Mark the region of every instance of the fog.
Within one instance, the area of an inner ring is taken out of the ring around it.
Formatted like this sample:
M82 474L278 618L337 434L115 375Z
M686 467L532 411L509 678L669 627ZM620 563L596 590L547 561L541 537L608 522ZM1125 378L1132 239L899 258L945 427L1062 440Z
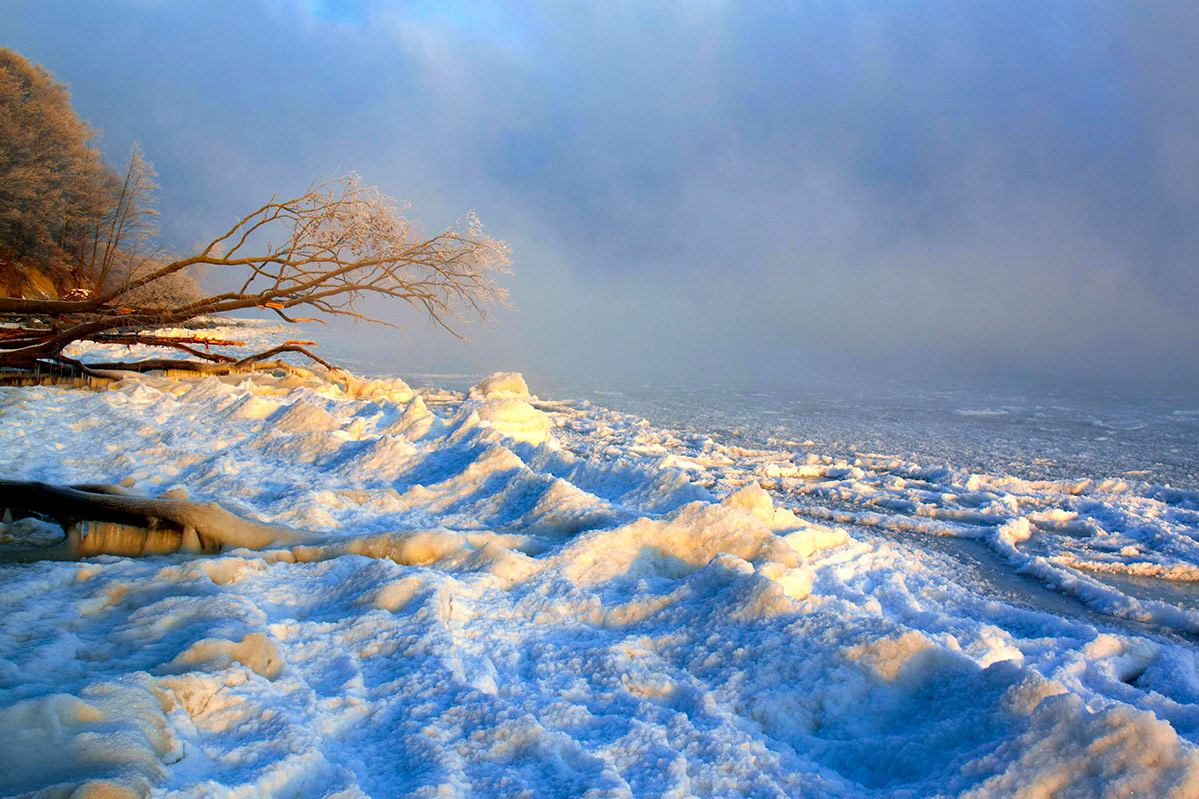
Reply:
M187 3L109 0L102 2L8 2L0 12L3 41L69 84L78 112L102 132L101 149L116 164L137 139L160 170L163 241L183 251L274 193L300 190L316 177L351 170L402 200L431 228L448 225L471 209L514 248L513 307L465 330L466 345L405 314L408 333L362 328L332 332L385 369L483 372L501 368L564 376L716 376L732 382L816 370L948 371L1199 380L1199 110L1198 9L1181 1L1128 10L1125 4L931 3L330 3L283 0Z

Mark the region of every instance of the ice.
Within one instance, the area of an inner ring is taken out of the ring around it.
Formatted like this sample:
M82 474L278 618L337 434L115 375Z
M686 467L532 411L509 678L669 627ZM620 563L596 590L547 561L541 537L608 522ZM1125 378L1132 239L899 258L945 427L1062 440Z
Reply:
M471 399L483 400L498 399L530 399L528 387L522 375L515 372L497 372L474 386L469 391L467 396Z
M162 692L147 675L131 675L116 682L94 681L77 695L54 693L20 701L0 709L0 728L5 731L3 745L5 769L0 770L0 791L9 796L37 792L41 796L110 797L117 799L142 795L165 777L167 763L179 755L162 710Z
M997 418L1009 415L1009 411L1005 409L996 409L982 408L980 409L957 409L953 412L959 416L976 418L980 419Z
M1188 575L1196 566L1196 495L1191 489L1091 475L1060 480L918 462L876 449L850 458L807 443L800 452L661 427L583 402L542 401L511 373L491 377L470 394L413 391L401 380L323 374L307 376L131 377L99 391L0 388L0 477L63 483L132 481L134 495L222 505L244 519L215 554L95 555L78 562L0 563L0 794L82 796L812 796L821 797L1192 796L1199 792L1199 662L1194 649L1196 610L1152 590L1137 595L1100 575ZM53 525L28 519L5 521L0 546L56 541ZM96 552L125 548L126 531L94 532Z
M479 404L475 411L480 422L515 440L536 445L550 442L552 438L549 419L545 414L528 403L518 399L490 399Z
M1179 747L1175 731L1148 714L1121 707L1098 713L1088 712L1077 696L1053 696L1038 704L1032 713L1030 728L1014 740L1003 743L995 753L970 765L971 771L994 773L965 796L1011 796L1100 797L1151 796L1178 799L1199 794L1196 753Z

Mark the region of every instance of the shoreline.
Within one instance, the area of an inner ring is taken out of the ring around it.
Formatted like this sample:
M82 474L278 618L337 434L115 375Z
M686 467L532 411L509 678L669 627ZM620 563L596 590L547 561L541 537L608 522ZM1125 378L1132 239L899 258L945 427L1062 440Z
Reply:
M101 393L50 388L0 389L0 414L10 465L51 483L133 480L132 491L156 496L182 487L195 502L220 501L239 515L355 542L338 552L291 547L58 563L1 566L0 721L20 734L0 743L4 761L24 766L0 780L0 794L106 782L141 795L285 791L303 781L310 795L389 795L435 791L501 796L520 790L557 794L666 795L670 793L870 796L878 793L1008 795L1065 768L1084 792L1130 783L1180 797L1199 788L1193 688L1182 675L1193 646L1161 635L1003 601L954 558L885 536L887 527L858 514L850 523L812 518L813 501L833 507L831 491L900 496L903 463L840 464L694 439L593 405L537 399L515 375L497 375L470 396L427 403L402 381L347 381L344 388L292 377L136 378ZM1050 539L1046 529L999 526L984 546L1018 548ZM913 515L928 531L970 522ZM1088 498L1005 484L1055 502ZM1109 602L1084 586L1082 603Z

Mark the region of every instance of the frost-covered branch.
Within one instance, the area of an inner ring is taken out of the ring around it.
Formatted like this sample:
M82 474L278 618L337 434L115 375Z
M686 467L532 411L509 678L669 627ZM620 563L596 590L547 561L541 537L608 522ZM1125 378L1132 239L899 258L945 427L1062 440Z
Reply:
M473 318L485 318L490 307L505 302L507 292L496 284L496 277L509 272L509 245L486 234L473 212L456 226L430 237L404 215L403 207L352 175L316 182L300 196L280 201L277 197L241 219L191 256L150 264L92 298L78 301L0 298L0 314L17 323L0 338L0 366L28 367L40 361L66 362L61 353L70 344L111 334L179 324L199 316L256 308L268 309L288 323L345 317L391 326L395 323L360 311L361 300L373 297L402 302L426 313L431 322L458 337L458 323ZM237 289L207 295L191 292L155 291L197 268L240 273Z

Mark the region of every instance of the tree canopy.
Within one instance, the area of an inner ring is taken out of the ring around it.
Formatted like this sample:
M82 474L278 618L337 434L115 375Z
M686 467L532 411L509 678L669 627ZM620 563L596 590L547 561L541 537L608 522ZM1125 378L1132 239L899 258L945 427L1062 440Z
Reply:
M10 49L0 47L0 244L18 258L28 258L65 267L68 262L78 260L81 248L106 211L114 174L105 166L98 151L88 144L94 133L72 110L69 91L46 71Z

